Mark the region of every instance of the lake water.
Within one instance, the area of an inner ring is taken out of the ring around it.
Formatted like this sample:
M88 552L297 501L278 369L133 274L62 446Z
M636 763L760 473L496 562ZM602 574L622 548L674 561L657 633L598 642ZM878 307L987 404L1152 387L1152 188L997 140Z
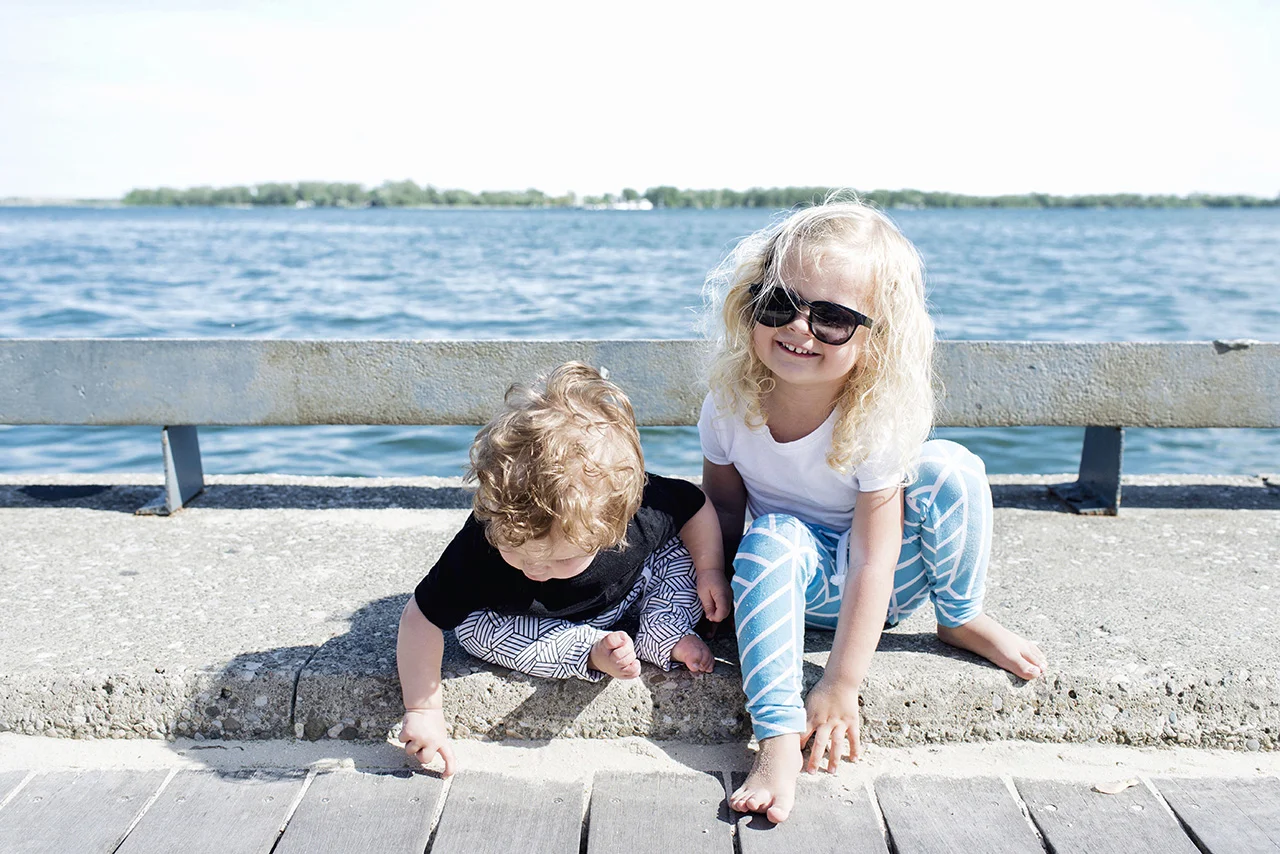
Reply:
M695 337L703 276L740 237L768 222L770 212L748 210L624 212L560 211L121 209L0 208L0 337L116 337L538 339ZM891 212L926 259L931 306L942 338L1071 341L1276 340L1280 324L1280 209L1248 210L940 210ZM200 429L205 472L361 475L460 474L474 428L297 427ZM0 473L160 471L158 428L0 427ZM1125 472L1251 473L1280 470L1280 430L1128 430L1126 434ZM1059 428L939 430L981 453L993 473L1074 472L1083 430ZM701 460L694 428L643 430L648 465L659 472L697 473Z

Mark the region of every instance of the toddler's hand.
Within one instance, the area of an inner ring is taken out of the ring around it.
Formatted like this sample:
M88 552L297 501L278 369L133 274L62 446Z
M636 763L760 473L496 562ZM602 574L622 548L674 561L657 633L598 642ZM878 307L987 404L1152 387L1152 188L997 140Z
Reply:
M456 761L448 739L442 709L423 709L421 710L407 710L403 718L401 730L398 737L404 744L407 755L426 766L438 752L444 764L443 777L450 777L454 772Z
M719 622L725 619L729 614L732 603L732 592L723 570L698 571L696 578L697 593L707 619L713 622Z
M802 746L812 736L812 743L806 769L811 772L823 767L823 757L827 756L826 771L833 772L837 770L840 759L847 754L852 761L860 756L859 726L860 716L857 689L829 682L824 676L810 692L806 700L807 728L801 742Z

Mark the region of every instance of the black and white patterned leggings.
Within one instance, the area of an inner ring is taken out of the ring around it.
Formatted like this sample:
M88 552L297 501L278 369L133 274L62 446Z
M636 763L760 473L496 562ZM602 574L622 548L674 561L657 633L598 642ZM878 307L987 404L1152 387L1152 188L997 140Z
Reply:
M552 618L504 615L486 610L471 613L454 630L461 645L478 658L534 676L559 679L575 677L594 682L603 679L606 674L589 668L590 649L639 601L639 626L634 639L637 657L669 671L672 667L671 652L683 637L692 633L704 613L697 595L694 569L688 549L675 537L647 557L640 577L623 602L585 623Z

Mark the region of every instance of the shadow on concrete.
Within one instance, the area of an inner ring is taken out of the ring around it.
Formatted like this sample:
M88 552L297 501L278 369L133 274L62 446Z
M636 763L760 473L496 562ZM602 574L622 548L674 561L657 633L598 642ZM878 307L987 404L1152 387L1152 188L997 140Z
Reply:
M313 742L385 742L404 714L395 657L399 618L409 594L401 594L370 601L351 614L348 630L318 645L286 647L238 654L218 671L196 678L176 733L207 743L234 744L234 739L279 738ZM442 667L450 725L455 738L518 739L536 747L563 735L611 737L635 734L654 715L675 715L692 693L709 686L685 671L666 673L646 665L642 684L542 679L519 674L473 657L458 644L452 632L446 632ZM726 666L720 690L739 690L740 683L735 667ZM712 643L719 656L733 655L732 635Z
M1264 487L1202 484L1193 486L1161 486L1127 485L1123 487L1121 513L1126 508L1165 509L1205 509L1280 510L1280 490Z
M148 503L162 492L162 488L155 485L99 485L91 484L57 485L32 484L28 485L0 485L0 508L8 509L13 508L47 509L52 507L88 509L132 514L140 507Z
M188 505L196 509L471 509L472 490L458 486L337 486L274 484L211 484ZM78 508L131 514L161 494L158 485L54 484L0 485L0 508ZM1231 484L1151 485L1125 485L1120 508L1169 509L1280 509L1280 487L1268 487L1259 480L1257 487ZM1071 514L1067 504L1050 493L1048 484L999 484L992 487L994 507Z
M284 484L211 484L188 506L204 509L470 509L472 490L459 486L383 486ZM1145 485L1129 484L1123 487L1121 510L1127 507L1154 509L1280 509L1280 486L1268 486L1260 479L1257 486L1230 484ZM45 484L0 485L0 508L34 508L65 507L131 513L162 493L159 485ZM1072 513L1067 504L1052 494L1048 483L992 485L994 507L1061 513Z
M1266 487L1260 481L1258 486L1203 484L1177 485L1123 485L1120 512L1130 508L1184 510L1189 509L1241 509L1274 510L1280 509L1280 490ZM1001 484L992 486L994 507L1030 510L1055 513L1074 514L1069 506L1050 492L1047 484ZM1066 485L1075 481L1062 481Z
M188 507L206 509L471 509L471 491L457 486L336 486L269 484L213 484L189 503ZM29 485L0 485L0 508L79 508L131 514L161 494L162 488L155 485L109 485L93 484L53 485L33 484Z

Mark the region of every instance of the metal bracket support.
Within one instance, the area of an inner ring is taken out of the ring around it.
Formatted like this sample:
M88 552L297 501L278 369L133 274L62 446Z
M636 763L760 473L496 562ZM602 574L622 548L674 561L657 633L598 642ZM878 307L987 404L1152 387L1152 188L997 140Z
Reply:
M1087 427L1085 434L1078 478L1075 483L1050 486L1051 491L1069 505L1075 512L1085 515L1117 515L1121 500L1121 476L1123 449L1123 427Z
M161 436L165 471L165 492L135 512L139 515L171 515L184 507L187 503L204 490L203 472L196 426L164 426Z

